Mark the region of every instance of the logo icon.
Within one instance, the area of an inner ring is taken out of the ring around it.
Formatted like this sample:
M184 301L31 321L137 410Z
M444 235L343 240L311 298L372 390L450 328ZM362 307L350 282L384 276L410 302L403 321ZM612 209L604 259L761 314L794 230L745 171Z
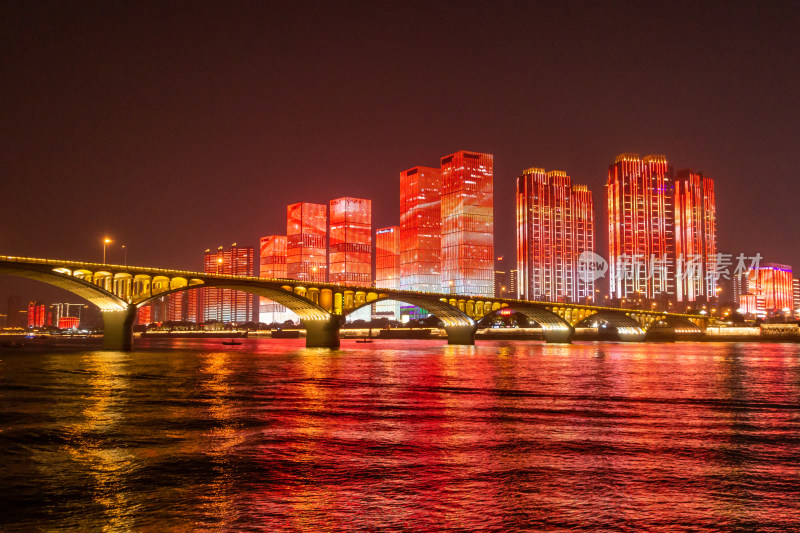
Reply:
M585 282L595 281L605 276L608 269L608 263L603 257L591 251L588 250L581 253L578 259L577 267L579 278Z

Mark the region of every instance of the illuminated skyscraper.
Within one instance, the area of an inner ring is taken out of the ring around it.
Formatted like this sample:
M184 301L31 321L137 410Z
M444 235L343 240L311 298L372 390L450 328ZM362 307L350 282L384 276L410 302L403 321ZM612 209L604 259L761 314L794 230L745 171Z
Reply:
M441 176L440 169L418 166L400 173L400 289L427 292L441 292Z
M137 313L137 325L142 325L146 326L152 323L152 304L146 304L138 308Z
M187 306L188 302L186 296L186 291L182 291L166 295L166 320L173 322L183 322L187 311Z
M764 263L748 272L748 283L750 291L750 295L754 295L756 303L756 314L764 314L768 316L789 314L794 307L793 282L792 270L791 266L772 263ZM743 306L748 312L752 312L751 307ZM741 299L751 301L743 295Z
M494 296L493 201L493 158L491 154L463 151L459 151L441 159L441 214L442 234L441 247L442 277L441 292L470 295Z
M185 313L182 319L187 322L191 322L197 324L201 321L200 316L202 311L200 306L201 300L201 289L189 289L191 290L184 291L186 296L185 297L186 304L185 309Z
M585 185L572 185L570 177L564 171L553 171L545 173L544 169L530 168L517 178L517 265L519 274L518 295L519 299L559 302L583 302L592 301L594 297L594 279L579 274L578 263L582 253L594 251L594 217L592 196Z
M331 283L340 283L372 286L372 231L371 200L346 197L330 201L329 264L329 279Z
M325 205L301 202L287 206L287 233L286 258L287 278L292 279L316 282L327 282L327 209Z
M675 236L676 282L676 297L678 302L694 302L699 298L708 301L716 296L716 262L717 258L716 239L714 182L703 174L689 170L682 170L677 173L674 185L675 196L674 203L675 212L674 227Z
M375 287L391 289L400 289L400 230L399 225L376 230L376 264ZM400 303L393 301L383 301L376 304L376 312L382 313L391 312L396 320L400 318Z
M674 264L674 208L673 203L674 191L670 168L665 156L651 155L641 160L637 154L620 154L609 168L606 192L608 211L610 294L612 298L623 299L665 300L673 290Z
M206 288L204 292L203 304L204 310L204 320L214 320L225 323L234 323L241 324L254 321L253 304L253 294L226 289ZM227 251L220 246L216 254L207 250L205 254L205 272L210 274L252 276L254 265L254 252L253 247L240 247L234 243Z
M793 278L793 298L795 318L800 319L800 279L797 278Z
M199 314L203 311L199 308L198 301L199 295L203 292L211 289L190 289L183 291L177 292L165 295L153 301L150 318L154 322L161 322L165 321L176 322L191 322L195 324L199 322Z
M28 328L40 328L45 326L47 315L45 305L37 301L33 301L28 304L27 323Z
M288 278L286 261L287 249L287 237L282 235L271 235L260 238L260 267L259 276L263 278ZM266 324L279 323L295 319L296 315L283 306L267 298L261 297L259 304L259 321Z

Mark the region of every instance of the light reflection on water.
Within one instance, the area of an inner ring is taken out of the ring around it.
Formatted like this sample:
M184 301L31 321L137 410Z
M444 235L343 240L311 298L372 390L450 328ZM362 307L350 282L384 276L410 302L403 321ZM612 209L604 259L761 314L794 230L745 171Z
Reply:
M0 530L65 529L122 531L148 529L377 530L575 528L608 530L800 528L796 511L800 488L800 346L793 344L746 344L482 343L475 347L448 346L429 341L380 341L366 347L347 341L340 351L303 348L301 340L250 340L224 351L217 341L190 340L140 342L138 352L30 353L0 352L0 484L8 495L0 500Z

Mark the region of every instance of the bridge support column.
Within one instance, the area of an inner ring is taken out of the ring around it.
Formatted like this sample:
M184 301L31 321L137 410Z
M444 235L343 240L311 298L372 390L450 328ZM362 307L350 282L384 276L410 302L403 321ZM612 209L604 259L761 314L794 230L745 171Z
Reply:
M340 344L339 333L339 316L333 314L328 320L307 320L303 322L306 329L306 347L339 348Z
M564 343L568 344L572 342L571 341L573 333L573 329L568 329L559 329L545 330L543 334L547 343Z
M133 327L137 314L137 308L130 305L127 309L118 311L102 311L102 315L104 326L103 348L107 350L125 351L129 351L133 349Z
M477 325L463 325L459 326L444 326L448 337L448 345L474 345L475 341L475 334L477 330Z

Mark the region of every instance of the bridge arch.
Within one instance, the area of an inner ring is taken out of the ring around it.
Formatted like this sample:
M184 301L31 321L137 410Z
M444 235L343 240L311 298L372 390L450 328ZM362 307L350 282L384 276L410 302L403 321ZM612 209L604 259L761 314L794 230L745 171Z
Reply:
M678 316L662 316L650 323L647 332L648 336L656 338L663 336L670 336L674 338L699 335L704 332L699 326L687 318Z
M543 307L520 304L512 304L494 310L480 318L479 323L489 319L509 310L513 313L519 313L524 315L529 321L533 321L542 328L542 332L547 342L560 342L565 343L570 342L574 330L566 318L563 318L557 314Z
M330 313L305 296L314 292L302 286L298 286L293 290L282 287L275 287L257 286L242 282L210 279L201 284L187 284L159 292L136 303L136 307L141 307L162 296L199 288L211 288L236 290L267 298L289 309L297 314L302 321L311 320L330 320Z
M378 294L375 298L365 301L360 305L347 309L343 310L342 316L346 316L353 313L366 306L381 301L395 301L419 307L434 315L442 321L446 326L474 326L475 322L463 311L457 307L437 299L421 297L410 296L397 297L393 295L384 295Z
M94 274L88 271L88 278L83 275L74 275L63 273L64 269L54 270L39 270L16 268L10 268L6 266L0 266L0 273L40 281L68 291L90 302L98 307L103 311L122 311L128 308L128 303L102 286L93 283Z
M611 331L616 333L620 340L634 342L644 340L646 332L639 322L632 317L620 312L602 310L588 316L576 324L575 327L598 327L602 330L611 328Z

